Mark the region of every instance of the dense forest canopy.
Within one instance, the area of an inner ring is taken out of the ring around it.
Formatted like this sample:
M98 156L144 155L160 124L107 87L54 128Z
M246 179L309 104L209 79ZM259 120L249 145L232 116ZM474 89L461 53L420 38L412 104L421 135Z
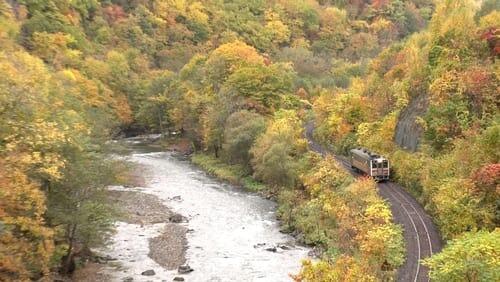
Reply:
M308 152L303 130L304 120L316 120L315 137L341 154L360 144L390 157L397 181L409 189L432 215L445 239L454 239L442 253L426 261L431 268L431 277L439 281L453 280L488 281L499 280L498 254L500 214L499 115L500 1L444 0L237 0L231 1L153 0L0 0L0 280L38 279L59 268L67 273L77 252L104 242L112 225L113 208L104 202L104 187L121 180L114 162L106 159L106 140L121 134L178 131L197 149L269 186L278 197L283 224L304 234L304 240L325 250L320 263L306 262L297 278L309 281L337 281L341 276L350 281L371 281L389 279L404 260L401 229L392 222L389 206L378 197L373 180L354 180L332 161Z

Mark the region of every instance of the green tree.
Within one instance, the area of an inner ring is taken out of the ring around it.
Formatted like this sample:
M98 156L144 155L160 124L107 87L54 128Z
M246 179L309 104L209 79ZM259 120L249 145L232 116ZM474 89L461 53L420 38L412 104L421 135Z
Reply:
M266 113L273 112L280 107L281 101L284 97L292 92L293 80L293 70L290 65L284 64L274 64L270 66L260 65L245 66L237 69L234 73L230 75L222 90L226 93L227 99L232 99L237 101L242 98L244 99L243 104L245 108L254 109L261 113Z
M68 154L68 164L63 171L65 178L59 181L50 184L48 196L48 218L52 226L62 232L66 248L66 253L63 257L62 271L66 273L72 272L75 267L74 257L77 252L103 243L112 230L114 209L107 201L105 187L113 183L113 172L109 165L113 163L100 156L92 153L84 154L73 149L67 148L73 152Z
M233 163L238 163L247 166L250 164L250 156L249 151L256 139L265 129L265 119L260 115L246 110L242 110L234 113L229 116L225 124L223 150L227 154L227 158Z
M250 152L252 155L252 166L254 171L254 175L265 182L273 185L289 187L293 187L298 183L299 169L299 160L301 156L306 150L307 142L302 136L303 131L301 122L296 113L290 110L283 110L276 113L274 119L268 126L265 132L256 141Z
M450 242L443 251L425 260L424 264L430 268L430 278L436 281L498 281L500 278L500 266L498 248L500 241L500 230L497 229L492 232L482 231L475 233L466 233L462 236Z

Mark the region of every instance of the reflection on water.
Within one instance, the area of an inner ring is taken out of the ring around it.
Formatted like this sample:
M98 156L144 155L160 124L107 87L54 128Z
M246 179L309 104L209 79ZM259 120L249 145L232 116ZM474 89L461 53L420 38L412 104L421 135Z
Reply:
M279 225L275 217L276 203L248 193L236 187L222 183L210 177L186 161L180 160L166 152L147 152L148 148L143 146L139 149L135 143L135 152L129 155L129 159L146 167L148 171L147 187L138 188L139 191L155 195L174 211L187 217L189 222L185 223L186 227L195 231L187 234L188 245L187 262L196 271L182 276L188 281L291 281L289 274L298 272L301 260L307 257L308 249L294 244L294 239L279 232ZM111 256L117 257L127 270L120 277L132 276L136 280L162 280L171 281L173 277L178 276L175 271L164 271L152 261L143 255L148 253L147 244L143 244L144 238L153 237L160 226L144 226L143 237L137 240L133 254L118 256L120 251L128 248L123 243L133 244L139 233L127 224L120 224L116 237L121 238L111 246ZM141 277L140 272L151 268L155 269L158 274L152 277ZM277 252L270 252L265 249L280 244L289 244L291 248L277 248ZM131 259L135 251L138 259ZM130 238L126 243L124 236ZM144 266L137 262L141 260Z

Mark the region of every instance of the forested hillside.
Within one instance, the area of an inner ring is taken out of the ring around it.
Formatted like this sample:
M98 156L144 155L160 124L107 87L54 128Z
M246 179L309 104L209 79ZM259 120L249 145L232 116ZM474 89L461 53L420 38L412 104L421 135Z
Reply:
M340 153L361 145L389 156L397 180L417 196L436 221L445 239L455 239L444 251L427 261L436 280L492 281L498 278L499 213L499 104L500 2L496 0L365 0L237 0L233 1L153 0L0 0L0 280L26 280L46 277L52 271L71 272L74 255L104 242L111 229L113 209L103 198L104 187L120 180L117 163L107 160L105 140L125 134L178 131L197 151L192 160L218 175L253 189L264 189L277 197L284 227L300 232L303 242L316 245L323 251L319 263L306 262L296 280L317 281L374 281L391 279L404 259L401 228L393 223L388 205L378 196L372 179L355 180L332 161L308 151L303 128L304 121L315 118L317 138Z

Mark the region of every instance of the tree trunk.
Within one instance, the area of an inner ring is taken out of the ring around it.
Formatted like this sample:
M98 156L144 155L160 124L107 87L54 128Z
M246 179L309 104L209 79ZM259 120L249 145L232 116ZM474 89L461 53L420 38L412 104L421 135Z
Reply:
M216 145L214 145L214 153L216 158L219 158L219 153L218 155L219 151L219 147Z
M161 139L165 138L164 137L164 132L162 118L162 110L160 110L159 114L158 112L159 122L160 129Z
M74 255L73 251L74 247L74 242L77 225L73 224L68 227L68 245L69 243L67 254L61 259L63 260L61 270L62 273L67 274L72 273L75 269Z

